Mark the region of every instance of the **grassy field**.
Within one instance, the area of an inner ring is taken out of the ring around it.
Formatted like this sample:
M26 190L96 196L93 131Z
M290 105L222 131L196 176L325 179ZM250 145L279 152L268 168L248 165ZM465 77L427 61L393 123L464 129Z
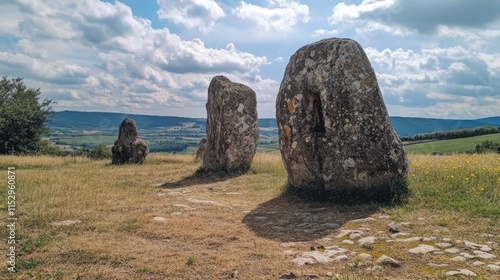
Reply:
M479 144L487 140L495 142L500 144L500 134L492 134L488 135L485 135L473 137L454 139L447 140L433 141L415 144L405 144L405 150L409 153L430 154L435 153L442 154L459 153L471 151L474 151L477 144Z
M297 215L301 213L312 214L319 219L308 222L313 224L329 222L338 223L344 228L354 227L350 220L374 216L378 220L370 225L373 232L385 231L389 221L412 223L412 233L428 236L485 242L479 235L484 232L500 237L500 158L499 154L434 156L426 155L410 155L411 167L408 180L412 195L406 204L396 206L372 204L352 205L333 205L326 203L316 203L282 195L287 178L279 153L257 153L251 169L247 174L234 177L220 175L208 176L196 174L199 164L193 163L193 155L170 155L150 154L143 165L111 166L108 161L94 161L84 158L0 156L0 168L7 181L7 167L16 167L16 229L17 271L15 275L8 273L5 260L0 270L0 279L229 279L238 271L239 279L277 279L280 275L290 272L300 275L315 273L326 279L443 279L443 269L425 267L426 260L404 254L413 244L376 244L371 248L359 248L359 252L366 251L375 256L387 254L404 262L402 268L388 268L381 274L368 274L362 269L342 263L298 267L291 262L292 257L283 253L285 242L296 242L298 247L293 249L308 251L309 246L323 242L327 237L336 241L337 229L318 235L294 231L278 232L263 222L255 222L256 217L264 216L277 224L285 220L293 227L299 227ZM474 271L482 275L482 279L494 279L495 275L483 268L475 267ZM0 251L7 252L7 231L2 229ZM78 220L77 225L57 226L52 223L65 220ZM0 210L5 221L7 215L7 203L1 203ZM7 191L3 187L0 200L7 201ZM339 274L336 278L326 277L327 272ZM378 219L379 215L389 215L388 221Z

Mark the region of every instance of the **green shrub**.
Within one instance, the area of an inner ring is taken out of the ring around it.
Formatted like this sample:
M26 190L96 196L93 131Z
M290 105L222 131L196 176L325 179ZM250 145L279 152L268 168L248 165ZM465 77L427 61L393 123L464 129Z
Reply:
M88 158L99 160L104 159L108 159L112 158L112 153L110 148L105 145L101 144L95 148L89 151L87 155Z
M476 149L475 152L480 153L486 153L493 152L500 153L500 143L496 143L488 140L476 145Z

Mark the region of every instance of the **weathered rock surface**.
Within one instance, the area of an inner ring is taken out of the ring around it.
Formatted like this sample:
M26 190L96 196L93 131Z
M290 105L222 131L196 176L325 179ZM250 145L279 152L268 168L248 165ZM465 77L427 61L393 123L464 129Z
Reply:
M379 194L384 195L382 190L387 191L404 180L408 171L408 162L402 143L393 129L372 67L362 47L354 40L333 38L324 40L302 47L291 58L287 66L279 91L276 103L276 114L279 131L280 149L288 175L289 187L307 195L315 193L323 194L348 188L348 193Z
M126 118L121 124L119 130L119 135L118 140L115 141L112 150L113 157L112 160L112 164L122 164L131 163L142 164L146 157L149 152L149 147L143 140L139 138L135 121L132 119Z
M252 89L242 84L232 82L227 78L223 76L217 76L212 79L208 89L208 101L206 105L207 113L207 138L205 154L203 158L203 170L210 171L245 172L249 169L256 151L259 134L258 127L258 117L256 107L256 94Z
M205 153L206 143L207 139L206 138L202 138L199 143L199 146L195 157L195 161L198 162L203 161L203 158Z

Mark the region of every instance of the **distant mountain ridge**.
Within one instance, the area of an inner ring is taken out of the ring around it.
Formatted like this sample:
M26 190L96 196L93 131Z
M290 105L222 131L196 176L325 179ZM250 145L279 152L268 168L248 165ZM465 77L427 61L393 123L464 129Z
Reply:
M47 124L51 129L66 128L85 130L117 130L121 122L126 118L131 118L135 120L139 129L150 129L177 126L181 126L186 123L193 123L198 126L205 126L206 122L206 118L195 118L168 116L157 116L119 113L93 112L65 111L59 111L51 118L52 122ZM390 117L392 125L397 133L400 137L411 136L421 133L428 133L438 131L471 128L487 125L500 126L500 116L470 120L425 118L409 117ZM263 118L259 120L259 127L264 128L277 128L277 124L275 118Z

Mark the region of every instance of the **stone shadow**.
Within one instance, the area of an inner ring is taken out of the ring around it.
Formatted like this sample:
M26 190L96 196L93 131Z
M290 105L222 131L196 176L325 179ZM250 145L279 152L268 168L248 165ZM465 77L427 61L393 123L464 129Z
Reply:
M187 177L175 182L168 182L159 186L165 188L172 189L185 187L189 187L195 185L210 184L224 181L241 176L242 174L238 173L216 172L212 172L198 171L191 175L192 176Z
M347 222L352 220L366 218L379 211L381 204L368 203L352 204L333 204L330 202L316 202L287 194L285 194L261 204L243 218L243 223L259 236L269 239L276 240L282 242L290 242L309 241L324 237L343 226Z

